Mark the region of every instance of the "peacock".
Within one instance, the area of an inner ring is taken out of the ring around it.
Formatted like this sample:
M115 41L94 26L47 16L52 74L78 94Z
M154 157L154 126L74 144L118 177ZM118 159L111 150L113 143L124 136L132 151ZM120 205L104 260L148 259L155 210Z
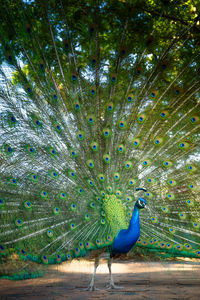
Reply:
M0 199L0 247L1 277L20 279L36 276L31 265L49 266L94 254L95 258L94 274L88 289L94 290L95 275L101 253L108 253L108 266L110 274L109 288L115 288L111 270L112 258L130 251L133 246L143 253L157 253L166 257L179 257L200 258L200 167L200 57L199 52L200 20L198 0L190 1L85 0L81 1L72 0L2 0L0 11ZM12 270L19 260L25 264ZM26 271L25 265L30 261L30 269Z

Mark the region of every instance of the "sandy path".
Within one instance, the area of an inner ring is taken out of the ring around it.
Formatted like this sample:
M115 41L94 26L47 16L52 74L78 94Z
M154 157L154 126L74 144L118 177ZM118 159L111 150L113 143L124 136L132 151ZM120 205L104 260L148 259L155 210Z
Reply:
M0 300L16 300L14 299L33 300L39 299L42 300L49 300L74 299L78 300L95 299L111 299L115 300L120 299L150 299L154 300L175 299L179 300L186 299L195 299L200 300L200 262L178 262L172 263L166 262L162 263L158 262L122 262L113 264L113 273L116 284L122 285L125 288L121 290L106 290L105 286L108 281L108 272L106 264L102 261L96 277L96 286L101 289L100 291L90 292L82 290L88 286L93 268L93 263L86 261L75 261L70 264L62 264L52 270L42 278L19 281L0 280Z

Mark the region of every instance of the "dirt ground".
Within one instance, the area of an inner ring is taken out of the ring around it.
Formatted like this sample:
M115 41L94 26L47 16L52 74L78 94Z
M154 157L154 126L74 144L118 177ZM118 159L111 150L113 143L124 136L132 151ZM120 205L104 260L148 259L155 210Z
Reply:
M71 263L66 263L53 268L42 278L31 279L19 281L12 281L5 279L0 279L0 300L13 300L17 299L28 300L51 300L72 299L76 300L97 299L111 299L115 300L120 299L150 299L154 300L175 299L179 300L186 299L195 299L200 300L200 262L189 261L181 262L139 262L127 261L114 263L112 267L115 283L124 287L122 290L106 290L105 287L109 279L107 266L105 261L101 261L101 264L97 271L96 282L96 287L101 289L98 291L90 292L83 289L88 286L93 270L93 262L85 261L74 261Z

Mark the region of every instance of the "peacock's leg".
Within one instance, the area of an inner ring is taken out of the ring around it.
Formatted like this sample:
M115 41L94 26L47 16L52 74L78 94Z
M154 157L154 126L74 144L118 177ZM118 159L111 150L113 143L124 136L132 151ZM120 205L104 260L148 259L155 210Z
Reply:
M99 256L96 256L95 259L94 266L94 270L92 278L88 288L86 288L86 290L91 291L100 290L94 287L94 286L96 271L99 264Z
M112 259L111 259L109 255L108 260L108 266L110 277L110 281L108 285L107 284L107 289L121 289L124 288L120 286L116 286L114 283L114 282L111 270Z

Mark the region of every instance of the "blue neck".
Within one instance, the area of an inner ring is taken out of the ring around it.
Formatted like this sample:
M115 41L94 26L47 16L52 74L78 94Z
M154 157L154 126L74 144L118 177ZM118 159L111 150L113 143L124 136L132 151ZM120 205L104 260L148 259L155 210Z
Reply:
M139 221L139 208L135 205L134 207L132 216L130 222L128 230L129 230L131 231L134 227L135 229L136 224L138 226L140 226Z
M135 205L128 229L127 230L125 229L120 230L116 237L115 237L112 248L113 253L128 253L138 239L140 235L140 231L139 214L139 208Z

